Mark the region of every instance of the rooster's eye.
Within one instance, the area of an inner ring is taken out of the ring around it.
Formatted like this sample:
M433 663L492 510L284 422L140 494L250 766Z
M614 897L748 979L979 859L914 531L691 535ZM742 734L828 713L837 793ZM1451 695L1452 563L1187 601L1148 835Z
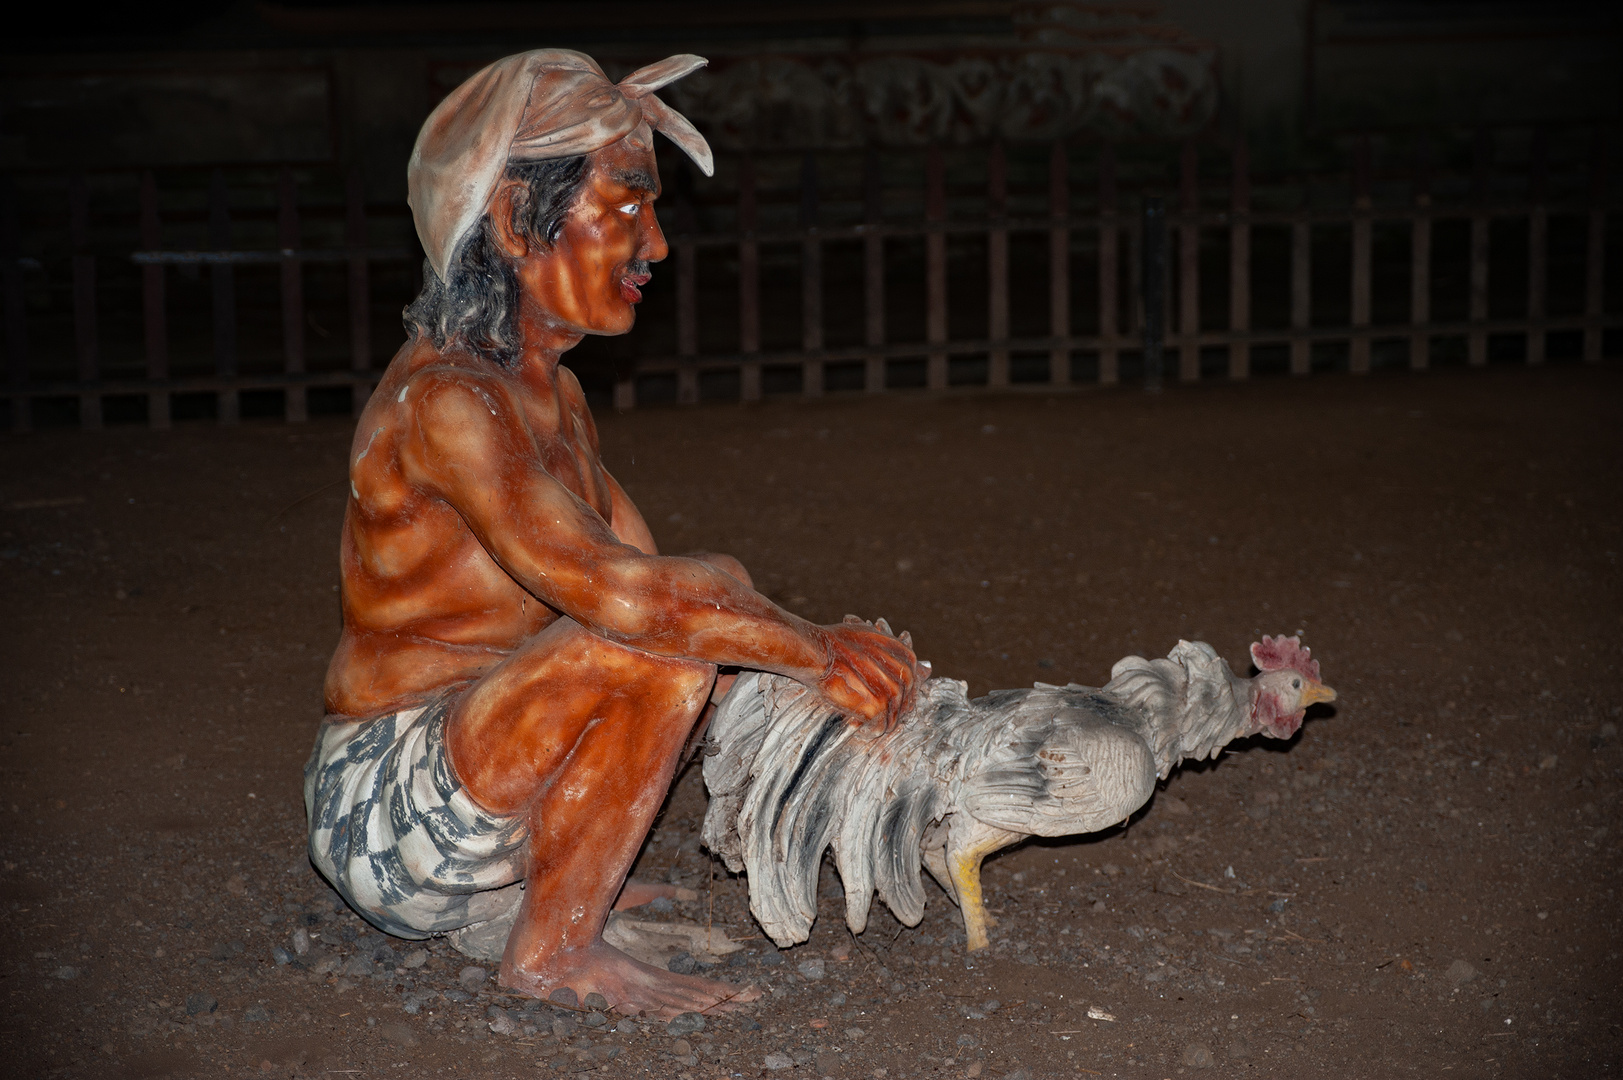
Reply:
M1292 687L1298 689L1301 687L1301 683L1300 679L1293 679Z

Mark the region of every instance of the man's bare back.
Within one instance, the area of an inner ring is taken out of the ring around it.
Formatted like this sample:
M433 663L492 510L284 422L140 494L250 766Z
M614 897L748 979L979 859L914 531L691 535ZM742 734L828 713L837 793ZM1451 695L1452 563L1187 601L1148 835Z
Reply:
M917 670L908 645L861 623L819 627L782 610L752 589L743 567L728 556L660 557L645 522L600 461L596 432L578 383L558 359L585 334L628 331L650 265L668 252L652 208L659 182L650 145L629 137L592 152L566 212L545 240L524 228L535 188L508 177L489 199L488 243L510 265L517 292L511 347L498 356L420 332L402 349L361 416L351 458L351 493L342 540L344 631L325 684L333 724L357 723L432 699L444 702L444 746L452 773L481 812L527 825L526 888L500 970L503 985L541 996L559 987L602 993L616 1008L671 1013L749 999L755 991L647 968L602 942L601 929L725 665L777 672L813 686L855 723L892 723L911 693Z

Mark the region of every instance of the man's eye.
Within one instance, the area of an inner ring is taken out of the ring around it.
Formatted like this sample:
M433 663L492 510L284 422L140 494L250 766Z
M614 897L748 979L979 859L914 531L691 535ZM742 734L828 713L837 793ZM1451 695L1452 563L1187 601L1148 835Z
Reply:
M625 204L619 207L620 212L624 213L630 216L635 216L640 209L640 203L634 203Z

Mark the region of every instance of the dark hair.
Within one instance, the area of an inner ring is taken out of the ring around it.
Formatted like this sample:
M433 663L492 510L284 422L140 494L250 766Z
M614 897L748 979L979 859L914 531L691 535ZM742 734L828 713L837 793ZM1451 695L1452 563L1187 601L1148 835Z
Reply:
M458 341L477 355L506 366L513 361L517 338L519 284L513 265L495 241L491 217L487 212L460 242L450 258L445 281L425 259L421 294L402 312L407 333L427 335L441 350L451 341ZM585 155L527 163L509 163L504 176L522 183L512 202L512 229L520 237L551 246L585 177L587 160Z

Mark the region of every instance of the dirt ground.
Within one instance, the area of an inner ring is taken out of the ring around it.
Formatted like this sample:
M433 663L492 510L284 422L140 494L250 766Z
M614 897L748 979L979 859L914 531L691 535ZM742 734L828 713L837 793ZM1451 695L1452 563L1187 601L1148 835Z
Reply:
M748 917L745 887L697 847L703 786L689 769L643 853L639 873L693 887L700 898L655 915L724 925L749 948L720 974L769 986L764 1002L673 1035L664 1024L534 1006L478 982L448 945L384 939L347 912L305 861L301 771L321 713L320 680L338 629L336 552L349 424L33 433L0 444L0 596L4 596L3 972L5 1073L17 1076L642 1076L1025 1077L1323 1076L1606 1077L1623 1071L1619 905L1620 421L1620 371L1558 368L1131 391L710 406L601 416L605 455L668 549L737 553L772 598L816 620L882 615L914 633L920 654L979 693L1038 681L1100 684L1123 654L1163 655L1181 637L1206 639L1239 668L1257 634L1302 632L1341 700L1314 713L1291 743L1242 742L1219 761L1178 771L1125 829L1010 849L987 864L988 901L1001 920L988 952L966 957L956 911L932 882L923 925L906 930L879 907L860 938L845 931L831 871L812 941L779 955Z

